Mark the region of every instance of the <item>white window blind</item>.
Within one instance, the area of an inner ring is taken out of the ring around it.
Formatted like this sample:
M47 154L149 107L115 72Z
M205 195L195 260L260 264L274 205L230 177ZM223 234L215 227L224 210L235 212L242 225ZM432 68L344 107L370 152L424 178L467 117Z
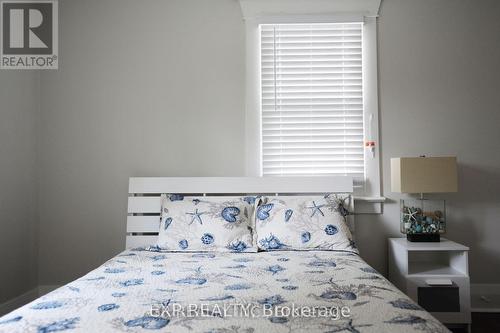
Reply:
M285 24L261 25L261 36L262 136L262 172L263 176L320 175L349 175L361 181L364 177L362 62L362 23L336 23L334 24Z

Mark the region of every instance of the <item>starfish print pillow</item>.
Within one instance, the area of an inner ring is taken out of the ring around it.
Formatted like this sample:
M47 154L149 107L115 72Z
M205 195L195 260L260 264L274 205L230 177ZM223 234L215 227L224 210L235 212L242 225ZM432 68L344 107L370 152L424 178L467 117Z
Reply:
M358 252L346 219L348 213L345 202L349 197L348 195L328 194L323 196L286 196L264 197L258 200L255 214L257 237L257 245L260 250L268 251L277 250L336 250Z
M255 197L186 197L176 194L162 194L161 199L161 210L158 241L151 249L157 251L211 251L234 252L258 252L254 240L253 220Z

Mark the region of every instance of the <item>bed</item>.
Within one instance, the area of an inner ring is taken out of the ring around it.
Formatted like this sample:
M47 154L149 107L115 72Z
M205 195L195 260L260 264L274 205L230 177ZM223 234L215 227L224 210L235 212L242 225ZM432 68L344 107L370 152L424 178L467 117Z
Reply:
M278 251L251 253L185 252L169 252L146 250L147 244L152 244L158 230L159 193L212 193L222 195L226 193L319 193L331 191L352 192L352 180L344 177L302 178L299 182L288 179L265 181L261 179L236 178L130 178L129 214L127 224L127 249L86 275L0 318L0 332L141 332L155 330L165 332L402 332L449 332L443 325L407 297L354 253L346 251Z

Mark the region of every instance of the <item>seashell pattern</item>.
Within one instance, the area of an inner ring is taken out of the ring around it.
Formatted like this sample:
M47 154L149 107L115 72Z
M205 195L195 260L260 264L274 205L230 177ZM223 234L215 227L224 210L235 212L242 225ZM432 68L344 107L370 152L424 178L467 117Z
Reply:
M201 238L202 243L206 245L212 244L214 241L214 237L213 235L209 233L205 233Z
M187 249L189 245L188 246L188 241L185 239L183 239L178 242L179 248L183 250Z
M265 220L270 216L270 212L274 206L273 202L259 206L257 209L257 218L260 220Z
M232 206L228 207L226 207L222 210L221 215L224 220L228 222L233 223L237 221L237 217L240 213L240 209L236 207Z
M164 231L165 229L166 231L172 222L174 220L170 217L169 217L165 219L164 227Z
M239 241L232 243L228 244L227 248L232 251L235 252L243 252L246 248L247 250L248 246L245 242L241 241Z
M324 230L327 235L333 235L337 234L338 230L339 229L335 226L330 224L326 226Z
M280 242L280 241L278 238L271 234L270 236L260 240L260 243L264 249L269 250L275 250L284 248L286 245Z
M159 317L145 316L143 317L127 321L123 324L128 327L139 327L143 329L152 330L158 330L168 325L170 321L170 319Z
M301 239L302 243L306 243L310 241L311 237L311 236L310 232L303 232L301 235Z

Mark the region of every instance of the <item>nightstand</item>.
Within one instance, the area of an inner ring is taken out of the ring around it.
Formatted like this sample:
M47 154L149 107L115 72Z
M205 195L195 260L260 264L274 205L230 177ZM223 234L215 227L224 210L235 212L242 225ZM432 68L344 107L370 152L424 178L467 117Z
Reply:
M389 280L416 302L444 324L466 324L470 330L471 315L470 310L470 285L468 263L468 247L446 239L442 237L441 242L410 242L405 238L389 238Z

